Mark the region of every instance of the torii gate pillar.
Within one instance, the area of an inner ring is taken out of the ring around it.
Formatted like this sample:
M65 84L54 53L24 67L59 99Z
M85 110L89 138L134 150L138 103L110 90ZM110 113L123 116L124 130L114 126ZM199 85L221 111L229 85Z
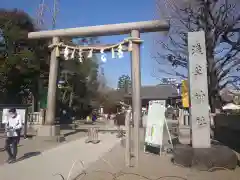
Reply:
M56 48L54 48L51 53L50 66L49 78L48 87L47 106L47 110L45 120L45 124L48 125L54 125L55 121L56 102L57 86L57 82L59 65L59 61L57 57L56 56ZM52 43L55 44L59 43L59 38L57 37L53 37Z
M133 117L132 115L134 122L134 134L133 132L134 138L134 146L133 144L134 149L135 165L138 165L139 159L139 151L140 147L139 138L139 131L141 116L141 99L140 95L141 83L140 62L140 44L138 43L133 43L133 46L131 56L131 67L132 87L132 95ZM131 33L131 37L136 38L140 38L140 34L138 30L132 30Z
M55 118L56 110L57 90L58 71L59 69L59 60L56 56L56 48L53 48L51 52L50 64L49 77L48 88L47 103L47 107L44 125L38 129L37 135L42 137L46 137L44 138L50 140L55 140L60 141L60 125L56 125L55 120L56 122L56 116ZM52 42L53 44L57 44L60 42L59 37L54 37L52 38Z

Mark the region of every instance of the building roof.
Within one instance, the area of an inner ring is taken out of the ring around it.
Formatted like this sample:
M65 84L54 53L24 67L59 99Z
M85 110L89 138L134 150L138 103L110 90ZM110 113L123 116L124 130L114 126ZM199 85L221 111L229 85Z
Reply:
M177 91L177 87L173 85L169 84L159 84L161 85L153 86L142 86L141 89L141 98L144 99L165 99L178 97L179 95ZM131 91L129 94L125 95L125 97L131 97L131 93L132 95Z

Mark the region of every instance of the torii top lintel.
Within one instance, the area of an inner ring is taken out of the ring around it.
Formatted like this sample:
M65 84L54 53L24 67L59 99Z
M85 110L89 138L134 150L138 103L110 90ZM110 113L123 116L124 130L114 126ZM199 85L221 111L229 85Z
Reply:
M33 39L45 38L60 37L84 37L103 36L118 35L123 34L127 34L131 32L131 30L137 30L141 33L148 32L169 31L169 23L166 21L158 20L154 20L156 21L151 21L133 22L129 23L113 24L105 25L93 26L85 27L71 28L65 29L51 30L35 32L31 32L28 34L28 38Z

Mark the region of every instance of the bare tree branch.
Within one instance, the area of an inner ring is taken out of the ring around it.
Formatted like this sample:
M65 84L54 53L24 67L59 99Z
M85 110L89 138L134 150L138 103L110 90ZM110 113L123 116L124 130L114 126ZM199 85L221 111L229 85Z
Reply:
M220 90L218 84L221 84L221 88L225 86L232 81L225 79L231 76L231 73L235 73L235 68L240 64L237 58L239 58L240 46L240 14L237 10L237 1L230 3L230 0L193 0L184 4L183 1L167 0L159 0L157 4L159 10L163 10L168 12L167 18L170 18L171 27L168 40L166 41L161 40L156 43L161 45L162 50L153 58L157 61L159 65L164 63L168 64L174 68L175 72L178 66L180 66L187 69L188 65L187 32L192 31L205 30L206 37L207 59L209 65L208 68L209 75L217 78L217 82L209 82L212 86L213 91L217 89ZM177 76L177 73L173 74ZM211 84L213 83L219 83L217 84Z

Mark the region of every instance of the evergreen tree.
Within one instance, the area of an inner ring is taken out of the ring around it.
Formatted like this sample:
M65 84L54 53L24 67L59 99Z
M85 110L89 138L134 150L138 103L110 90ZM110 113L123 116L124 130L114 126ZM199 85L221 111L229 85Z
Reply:
M131 83L131 78L127 75L123 75L119 77L118 80L118 89L120 90L124 90L125 93L128 93L131 88L132 82Z
M1 93L0 95L1 103L22 103L25 98L29 97L29 95L37 96L38 92L38 83L40 75L44 72L48 71L48 51L47 42L44 40L29 40L27 37L28 32L35 31L37 30L31 18L24 12L16 9L14 10L10 10L0 9L0 87Z

